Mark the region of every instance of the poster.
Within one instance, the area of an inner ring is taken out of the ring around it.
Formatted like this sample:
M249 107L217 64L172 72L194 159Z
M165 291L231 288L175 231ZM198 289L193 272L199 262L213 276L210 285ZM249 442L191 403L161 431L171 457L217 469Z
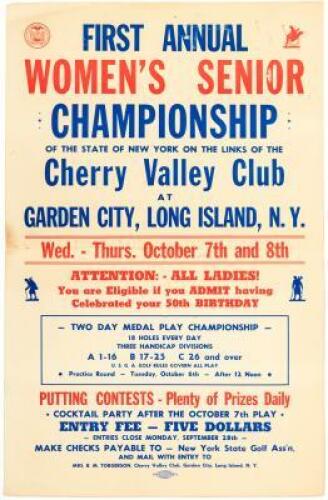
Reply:
M318 2L273 3L167 4L37 4L9 6L7 38L7 185L6 450L5 493L31 495L139 496L310 495L323 493L323 352L322 47L322 5Z

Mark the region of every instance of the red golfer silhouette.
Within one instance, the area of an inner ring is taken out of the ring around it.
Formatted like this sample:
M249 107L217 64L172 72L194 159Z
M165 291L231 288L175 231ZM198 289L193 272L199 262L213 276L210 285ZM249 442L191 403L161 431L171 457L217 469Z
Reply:
M285 41L284 48L299 48L300 46L300 37L305 33L298 28L291 25L290 24L289 29L290 31L284 36L286 36Z

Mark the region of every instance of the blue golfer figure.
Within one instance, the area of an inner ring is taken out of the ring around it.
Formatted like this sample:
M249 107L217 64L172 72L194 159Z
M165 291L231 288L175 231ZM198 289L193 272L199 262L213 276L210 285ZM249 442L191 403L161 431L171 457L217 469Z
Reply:
M293 277L292 286L292 293L290 301L304 301L303 296L303 284L302 279L303 281L303 276L295 276Z
M31 276L30 278L26 278L25 281L27 286L25 288L26 297L26 301L37 301L39 300L37 296L38 285L36 283Z

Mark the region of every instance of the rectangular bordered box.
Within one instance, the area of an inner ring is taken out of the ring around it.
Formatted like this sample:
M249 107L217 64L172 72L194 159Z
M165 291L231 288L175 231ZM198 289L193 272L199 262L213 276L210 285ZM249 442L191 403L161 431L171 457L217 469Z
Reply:
M50 315L40 315L40 381L41 385L54 386L52 385L61 386L238 386L286 386L290 385L290 324L289 315L200 315L115 315ZM113 382L105 383L92 383L88 382L82 383L68 382L45 382L44 377L44 318L53 318L51 317L76 318L151 318L250 318L286 318L286 331L287 335L286 342L287 355L286 380L278 383L216 383L173 383L169 382L165 383L154 383L150 382L144 383L117 383Z

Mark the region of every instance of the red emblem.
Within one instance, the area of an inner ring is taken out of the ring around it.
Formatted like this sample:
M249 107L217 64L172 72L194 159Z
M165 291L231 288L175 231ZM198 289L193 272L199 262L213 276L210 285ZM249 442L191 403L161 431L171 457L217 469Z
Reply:
M45 25L38 22L36 22L31 24L26 27L24 35L26 43L30 46L34 48L42 48L47 45L50 39L50 32L49 28Z

